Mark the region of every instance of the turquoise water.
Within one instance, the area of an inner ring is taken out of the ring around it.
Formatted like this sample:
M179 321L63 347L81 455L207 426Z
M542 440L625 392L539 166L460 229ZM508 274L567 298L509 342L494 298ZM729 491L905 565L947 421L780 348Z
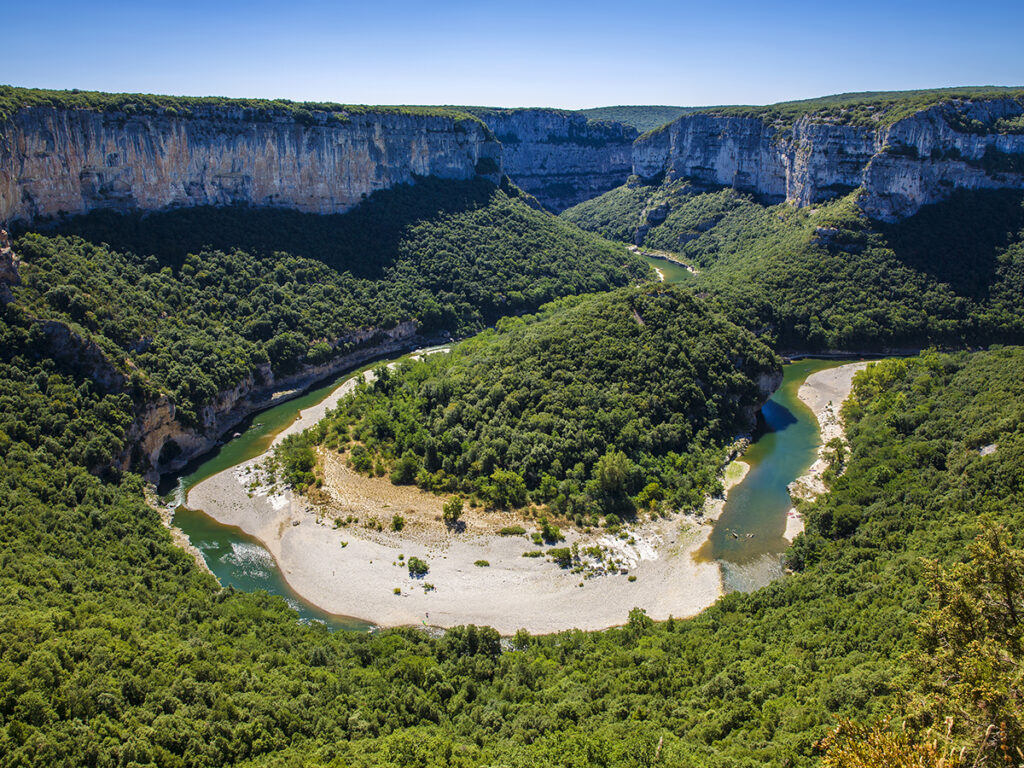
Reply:
M785 366L783 384L764 407L755 440L742 459L752 467L745 479L730 491L725 508L707 544L697 553L700 559L720 562L726 589L749 591L783 575L783 554L789 543L782 537L790 501L786 487L811 465L819 443L817 423L811 411L796 397L800 385L812 372L844 364L840 361L806 360ZM222 585L248 592L262 590L283 596L304 621L320 621L335 629L366 631L373 625L355 619L329 614L304 601L288 585L271 555L260 543L237 528L220 524L202 513L180 507L174 515L174 524L188 535ZM190 488L202 480L265 452L277 434L293 422L300 411L321 401L345 381L384 361L378 361L358 371L350 372L299 397L259 413L237 428L239 435L187 469L167 487L160 489L169 504L181 504Z
M790 543L783 538L787 514L792 505L787 487L813 463L820 443L818 425L813 413L798 397L799 387L811 373L845 364L849 361L807 359L785 365L783 383L762 409L754 442L741 459L751 468L742 482L729 491L726 504L709 540L698 554L698 559L720 562L726 589L748 591L764 585L783 574L783 554Z
M348 380L368 369L400 357L377 360L356 371L349 371L339 377L304 394L256 414L235 429L238 435L185 469L183 473L159 488L165 502L178 507L173 518L174 525L182 530L202 554L208 566L222 585L249 592L262 590L282 596L304 621L322 622L333 629L368 631L373 624L347 617L330 614L306 602L289 587L272 555L256 540L235 527L222 525L203 513L181 507L188 491L198 483L222 471L259 455L269 448L275 436L295 421L300 411L320 402Z

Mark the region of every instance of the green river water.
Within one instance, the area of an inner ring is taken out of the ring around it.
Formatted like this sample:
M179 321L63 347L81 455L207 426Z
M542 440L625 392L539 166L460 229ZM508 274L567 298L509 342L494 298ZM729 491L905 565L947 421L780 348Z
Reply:
M751 590L783 575L783 554L788 544L782 537L790 502L786 487L811 465L819 442L818 426L812 412L796 397L800 385L812 372L843 364L839 361L803 360L785 366L783 384L763 408L754 442L742 458L752 468L743 481L730 490L723 514L698 557L719 562L727 590ZM304 621L322 621L333 629L368 630L373 625L347 617L330 615L303 600L289 587L272 556L261 544L235 527L222 525L200 512L181 508L175 513L174 522L199 550L221 584L245 591L263 590L283 596ZM256 456L268 449L275 435L292 423L300 411L319 402L350 378L385 361L377 361L357 371L349 372L333 381L257 414L235 429L238 434L160 489L167 504L181 505L189 489L206 478ZM652 259L656 266L664 269L665 261Z
M262 590L282 596L304 621L321 621L333 629L368 630L373 625L348 617L332 615L306 602L292 590L283 577L275 560L259 542L236 527L223 525L202 513L179 506L173 518L174 525L182 530L202 554L208 566L222 585L249 592ZM189 467L169 484L160 488L164 501L174 506L183 504L188 491L199 482L262 453L269 448L275 436L295 421L300 411L320 402L346 381L368 369L387 361L377 361L356 371L350 371L329 383L318 386L302 395L272 407L249 418L234 430L240 435L231 439Z
M692 273L687 270L685 266L677 262L666 259L649 256L641 254L642 258L653 267L661 271L665 277L665 281L670 283L679 282L685 282L693 278Z
M783 554L789 543L782 536L786 526L787 513L792 506L787 487L813 463L820 443L818 425L812 411L798 398L799 387L811 373L841 365L850 361L804 359L784 366L784 378L780 387L762 408L753 442L741 459L751 467L744 480L729 491L724 509L709 540L697 554L698 559L719 561L726 590L751 591L783 575Z

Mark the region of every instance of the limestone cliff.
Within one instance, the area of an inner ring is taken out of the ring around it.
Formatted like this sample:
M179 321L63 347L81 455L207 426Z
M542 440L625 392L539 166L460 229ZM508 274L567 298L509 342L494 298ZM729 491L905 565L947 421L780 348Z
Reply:
M288 207L306 212L333 213L348 210L374 191L412 180L417 174L464 180L481 174L498 183L501 176L501 147L484 125L472 117L396 110L309 113L301 120L290 114L269 115L227 103L223 106L203 107L184 116L165 110L147 114L42 106L22 107L0 124L0 222L30 221L39 217L83 213L100 208L123 210L240 203Z
M504 171L516 185L534 196L548 210L559 212L580 202L597 196L624 183L630 174L632 165L632 143L637 136L637 129L615 122L589 120L586 116L570 112L542 109L480 109L472 111L487 123L503 145Z
M956 101L936 105L888 124L880 118L875 126L845 125L806 114L791 125L777 125L758 118L699 113L685 115L663 128L640 137L633 146L633 172L647 180L665 174L668 179L687 178L712 186L729 186L759 195L770 203L786 200L802 207L863 187L862 208L875 219L891 221L913 214L922 206L944 199L953 189L1024 188L1024 103L1015 97Z
M10 288L21 284L20 275L18 269L18 263L11 246L8 232L0 228L0 307L10 302L12 298Z
M173 402L165 395L144 403L139 409L127 435L127 444L133 447L134 455L123 457L123 464L148 469L147 476L152 479L180 469L193 459L204 454L216 446L219 438L249 415L299 393L316 382L360 365L377 357L413 348L417 325L410 320L389 330L372 329L356 331L337 342L356 346L354 351L321 364L304 366L297 372L288 376L275 376L269 365L261 366L233 388L218 393L200 412L200 424L185 425L177 418Z
M336 343L354 347L353 351L318 365L306 365L288 376L276 376L269 365L262 365L233 387L220 392L200 410L198 423L185 423L179 418L172 400L166 394L144 395L133 388L127 376L118 369L96 343L82 336L64 323L51 320L38 320L48 356L93 382L103 394L126 392L135 397L135 416L126 433L126 450L117 462L122 469L135 469L154 482L163 474L178 470L215 447L222 435L251 414L300 393L314 383L378 357L413 348L417 327L411 320L388 330L367 329L354 331Z

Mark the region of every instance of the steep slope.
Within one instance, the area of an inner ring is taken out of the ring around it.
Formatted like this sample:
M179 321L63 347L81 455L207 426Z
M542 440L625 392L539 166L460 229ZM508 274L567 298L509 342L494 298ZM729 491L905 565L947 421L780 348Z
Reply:
M639 133L634 127L615 122L594 120L574 112L546 109L492 109L471 107L466 109L484 120L502 143L504 171L521 188L534 196L546 208L556 212L598 195L624 182L632 166L632 143Z
M428 178L380 192L348 215L324 216L268 209L202 208L142 216L105 213L71 221L55 233L28 232L14 242L19 264L7 289L18 309L37 319L50 357L81 356L81 349L91 350L110 392L127 391L138 406L128 451L120 462L163 473L212 447L223 432L276 393L294 389L373 356L411 345L417 334L469 333L505 314L531 310L557 296L612 288L648 274L646 267L624 249L583 232L525 204L516 188L499 189L487 181L456 182Z
M635 182L565 212L562 217L609 237L675 253L698 268L694 286L711 294L729 318L770 337L787 350L876 350L944 344L956 345L1024 341L1024 270L1024 193L1010 190L956 192L944 201L921 208L915 215L889 225L871 221L861 210L859 193L811 208L795 209L788 205L767 206L729 188L705 193L706 187L685 181L648 185Z
M802 207L840 196L860 186L866 191L860 205L873 218L890 222L913 214L922 206L945 199L955 189L1024 188L1024 91L1007 89L952 89L944 91L851 95L757 108L721 108L684 115L670 124L641 136L634 145L633 172L643 178L687 179L699 184L729 187L754 194L768 202L788 201Z
M419 108L373 108L247 100L174 98L124 94L35 91L0 86L0 222L27 222L43 217L85 213L95 209L156 210L172 207L235 204L284 207L315 213L345 212L373 192L423 176L465 180L481 175L497 184L501 177L501 148L484 125L470 115L450 110Z
M0 753L9 765L89 764L98 754L118 763L195 768L237 765L409 766L558 765L637 766L637 757L658 754L665 764L810 768L819 763L813 746L839 715L867 719L890 711L895 694L918 684L904 656L915 644L914 621L926 604L921 557L957 562L982 524L1002 523L1017 531L1024 520L1021 349L887 362L859 381L849 413L851 453L844 476L807 512L808 532L795 548L792 564L800 573L751 595L731 594L696 619L654 624L637 610L623 629L535 638L520 632L505 648L494 631L473 627L453 629L440 638L407 629L360 635L299 624L283 599L222 589L172 543L134 475L104 482L84 469L93 449L122 434L131 411L123 399L99 395L88 375L39 355L28 326L7 308L0 315L0 529L6 561L0 579L4 610L0 619Z
M597 514L635 514L638 509L673 511L698 509L707 494L716 490L718 472L737 437L754 426L754 416L782 379L778 360L768 348L714 312L683 288L645 285L596 296L566 299L547 306L535 317L503 319L497 328L458 345L451 352L408 365L341 402L336 412L305 437L349 453L351 462L365 472L375 464L401 468L402 482L416 482L424 488L471 494L473 499L498 506L549 505L554 513L597 524Z

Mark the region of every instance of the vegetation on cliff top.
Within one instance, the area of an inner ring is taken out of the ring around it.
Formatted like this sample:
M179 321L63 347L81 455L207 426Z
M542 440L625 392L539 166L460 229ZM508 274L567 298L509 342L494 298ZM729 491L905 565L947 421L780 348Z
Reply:
M230 208L189 209L146 215L99 213L73 220L53 233L25 233L15 241L23 284L13 289L16 302L38 317L68 323L85 338L95 340L117 368L173 396L182 418L192 421L217 392L235 386L259 365L269 363L278 375L296 371L304 364L320 364L376 341L353 338L360 329L387 329L411 320L426 334L444 330L460 335L478 330L502 315L532 310L559 296L610 289L650 274L645 264L625 250L528 206L513 187L498 189L486 181L454 182L428 178L380 192L346 215L322 216L270 209Z
M492 629L456 628L437 638L409 629L359 635L299 624L282 598L223 590L178 549L142 497L142 483L131 475L100 480L81 465L93 433L118 434L127 415L123 402L100 395L82 372L41 354L31 320L12 307L0 311L0 535L5 558L0 578L0 750L5 765L130 764L166 767L325 765L377 766L606 765L690 764L721 768L744 765L808 768L818 763L814 745L839 716L867 720L890 711L899 691L929 690L933 678L912 668L904 653L918 647L913 625L929 601L920 557L956 564L982 524L1024 525L1024 390L1020 349L885 362L859 378L849 413L851 459L830 493L805 509L809 532L797 542L792 563L801 572L752 594L731 594L695 619L655 624L637 610L623 628L535 637L519 632L506 652ZM955 738L967 743L984 732L985 697L949 700L968 707ZM961 660L984 692L1001 690L966 648ZM929 698L933 720L955 712Z
M728 117L758 118L779 128L790 128L799 118L808 117L818 122L874 128L887 126L931 107L965 101L992 99L1012 99L1024 102L1024 87L967 86L924 90L848 93L762 106L729 106L705 108L699 112ZM1024 127L1014 122L1003 123L997 122L990 126L976 126L972 129L1000 132L1021 133ZM971 130L973 126L958 126L962 129Z
M685 113L701 110L703 108L656 105L640 105L628 106L618 106L600 107L577 110L591 119L617 122L632 126L638 130L641 134L670 122Z
M700 269L693 286L710 294L729 317L791 350L862 349L1021 342L1024 337L1024 194L1017 191L957 192L947 201L928 206L901 223L882 225L871 222L858 209L855 194L813 208L795 209L787 205L765 207L746 195L727 189L709 192L681 180L667 185L629 184L563 212L562 217L608 237L627 242L642 239L644 245L676 253Z
M110 93L93 91L34 89L0 85L0 120L5 120L21 108L40 107L138 115L155 115L173 117L205 116L212 112L219 112L220 119L233 119L228 110L240 111L238 119L253 122L272 122L279 119L291 119L307 125L326 125L348 122L352 115L375 114L395 114L430 117L443 117L458 121L466 120L481 122L476 116L456 108L427 106L345 105L328 102L296 102L286 99L263 99L216 97L173 96L151 94Z
M768 348L709 309L685 289L650 284L595 296L565 299L545 307L538 315L500 320L496 329L459 344L450 353L403 364L395 373L381 368L375 382L362 385L304 438L344 453L360 472L384 465L395 482L414 482L429 490L465 493L485 504L517 508L533 502L583 524L597 525L599 516L698 509L707 493L721 490L717 475L735 438L751 426L751 418L768 394L759 380L781 375L780 362Z

